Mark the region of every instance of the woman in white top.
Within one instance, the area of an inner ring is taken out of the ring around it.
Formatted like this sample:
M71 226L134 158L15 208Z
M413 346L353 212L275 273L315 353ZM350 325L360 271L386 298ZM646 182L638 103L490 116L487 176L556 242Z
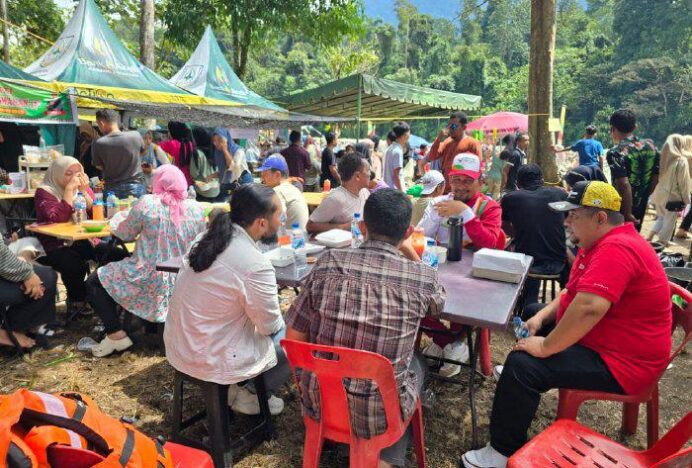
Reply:
M676 202L683 208L690 203L690 194L691 188L688 158L685 147L685 136L677 134L672 134L667 139L661 151L659 181L652 195L652 200L656 209L657 219L649 235L649 240L653 239L654 235L658 235L658 239L665 247L669 243L672 237L679 211L669 210Z
M218 215L213 221L207 232L197 238L179 271L171 301L164 331L167 359L176 370L201 380L230 386L263 374L268 392L275 391L290 378L290 369L278 342L285 336L285 325L279 306L275 272L271 263L258 248L257 242L273 243L281 223L281 205L278 197L271 188L258 184L248 184L236 189L231 200L231 212ZM246 414L259 414L259 404L251 388L233 385L229 393L229 403L234 411ZM283 402L273 395L269 400L270 411L276 415L283 410Z

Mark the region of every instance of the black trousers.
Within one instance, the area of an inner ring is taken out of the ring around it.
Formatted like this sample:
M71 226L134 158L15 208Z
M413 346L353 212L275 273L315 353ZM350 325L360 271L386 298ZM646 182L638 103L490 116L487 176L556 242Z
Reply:
M116 302L108 293L103 286L95 270L89 276L87 280L87 300L93 309L103 322L106 334L111 334L123 329L121 324Z
M27 296L21 288L23 284L0 279L0 307L9 306L6 313L8 324L2 324L4 329L8 325L15 331L26 332L37 326L54 321L56 312L55 302L57 275L50 267L35 265L34 270L44 284L45 290L42 299L34 300Z
M64 247L48 252L46 256L37 260L41 263L50 266L60 273L63 282L67 291L68 301L73 302L82 302L86 300L86 290L85 279L89 272L89 260L96 260L102 265L114 261L118 261L128 256L126 252L108 242L102 242L95 247L89 241L79 241L68 247Z
M692 224L692 209L690 209L686 215L685 215L681 224L680 228L685 231L689 231Z
M491 446L505 456L510 456L527 442L527 432L535 415L542 393L554 388L569 388L600 391L615 393L623 393L622 389L601 358L595 351L580 345L574 345L561 352L544 359L534 357L525 352L512 352L508 355L496 389L491 416L490 428ZM535 304L529 313L538 311L544 304Z
M44 265L50 266L60 274L65 287L67 291L67 297L69 302L83 302L86 297L86 290L84 282L86 276L89 272L88 260L95 260L94 247L87 241L79 241L68 247L64 247L48 252L46 256L38 259L37 261Z

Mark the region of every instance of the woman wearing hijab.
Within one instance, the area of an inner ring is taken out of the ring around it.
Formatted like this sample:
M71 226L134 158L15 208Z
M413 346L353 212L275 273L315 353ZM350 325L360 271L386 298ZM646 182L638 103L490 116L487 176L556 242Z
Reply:
M37 219L37 223L58 223L71 221L74 210L74 200L78 192L82 192L87 204L87 211L90 212L94 195L89 186L88 178L78 160L68 156L62 156L53 161L47 171L42 185L37 188L34 199ZM86 312L85 301L86 297L85 278L89 271L88 260L95 258L93 245L87 241L81 241L66 245L64 241L50 236L37 235L47 255L38 259L40 263L50 266L60 273L67 292L68 313L79 312Z
M659 242L665 246L669 244L673 235L678 214L690 203L691 199L690 195L691 187L688 161L685 146L685 136L678 134L671 134L666 140L661 150L659 181L655 188L651 198L656 209L657 219L648 237L650 241L657 234Z
M174 121L169 121L168 124L170 139L161 143L160 147L173 158L174 163L184 174L188 187L193 184L190 172L190 162L196 151L196 147L192 137L192 133L185 123Z
M225 128L217 128L212 135L212 141L214 148L214 161L219 173L220 189L219 201L225 201L235 186L253 183L253 179L248 167L244 151L233 141L232 136L229 130Z
M153 194L144 196L135 204L127 215L123 212L117 214L110 222L111 233L125 241L137 241L133 256L101 267L87 279L88 301L104 323L106 337L91 350L95 357L104 357L115 351L122 351L132 346L132 342L123 329L119 319L117 306L147 321L161 323L165 321L168 309L168 304L175 281L174 275L156 271L156 264L185 254L194 238L206 228L203 208L193 201L187 200L187 183L181 170L170 164L159 167L154 173Z

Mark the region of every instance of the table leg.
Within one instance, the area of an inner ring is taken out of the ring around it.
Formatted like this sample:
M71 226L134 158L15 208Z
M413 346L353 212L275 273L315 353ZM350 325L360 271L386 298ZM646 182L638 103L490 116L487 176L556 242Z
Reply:
M474 328L468 326L466 327L469 352L469 363L471 371L469 373L469 398L471 413L472 449L478 448L477 437L477 417L475 403L475 378L478 356L480 349L480 329L477 330L477 333L475 345L473 336L474 332Z

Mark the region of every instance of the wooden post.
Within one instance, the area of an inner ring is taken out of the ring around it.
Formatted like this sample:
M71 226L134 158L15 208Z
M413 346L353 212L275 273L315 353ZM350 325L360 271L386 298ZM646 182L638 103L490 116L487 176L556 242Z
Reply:
M10 59L9 50L9 41L8 20L7 7L6 0L0 0L0 7L2 16L3 24L3 58L6 63L9 63Z
M556 182L558 177L555 157L551 150L551 140L549 130L549 119L552 115L553 108L552 101L553 94L552 85L552 78L556 32L556 0L531 0L530 68L529 75L528 104L530 145L529 150L529 160L535 162L541 166L546 182Z

